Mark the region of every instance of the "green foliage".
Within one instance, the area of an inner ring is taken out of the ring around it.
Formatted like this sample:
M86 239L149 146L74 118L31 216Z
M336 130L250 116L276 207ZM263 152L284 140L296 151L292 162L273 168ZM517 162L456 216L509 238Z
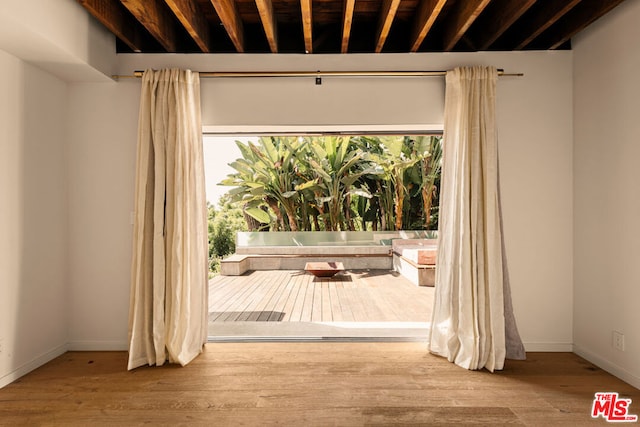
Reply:
M209 248L209 265L210 273L218 273L219 269L219 263L222 258L235 252L235 236L238 231L247 231L246 224L243 215L242 210L234 204L230 202L228 196L224 196L219 202L218 210L212 205L208 203L208 226Z
M257 141L246 144L236 141L242 154L241 158L230 164L236 171L219 184L235 187L229 191L230 200L241 206L249 229L254 230L366 230L369 226L375 230L414 229L437 228L437 203L441 157L441 137L427 136L412 137L380 136L339 137L328 136L324 137L261 137ZM228 231L219 226L213 238L219 239L220 251L228 249Z
M410 168L416 164L420 159L420 157L407 152L408 145L404 139L389 137L381 137L379 147L381 152L372 154L372 159L378 166L382 180L390 184L386 186L384 194L388 198L393 200L385 200L387 220L386 223L388 229L394 229L399 230L403 229L404 204L410 181ZM389 208L393 205L393 211Z
M298 227L296 211L300 203L298 193L295 189L296 181L296 163L295 154L304 147L305 143L296 138L276 137L260 137L257 145L250 142L246 145L236 140L243 157L230 164L237 172L223 181L220 185L227 185L236 187L229 192L232 201L241 202L247 214L262 223L266 218L258 212L262 205L268 206L276 217L275 229L297 231Z
M300 163L309 165L305 168L305 181L295 187L296 191L310 190L304 197L319 214L323 220L326 230L332 231L356 229L352 217L351 200L353 196L368 198L372 197L368 189L361 184L360 178L368 174L374 175L378 173L369 160L369 155L348 139L343 137L325 137L316 139L310 144L311 152L299 152L296 157Z
M218 222L218 223L213 236L212 247L212 251L218 256L223 256L231 254L235 252L235 237L233 232L231 228L227 222L222 221Z
M439 207L439 194L442 160L442 147L441 138L432 137L423 137L420 142L422 147L427 148L430 155L422 159L421 166L421 193L423 204L423 212L426 230L437 230Z

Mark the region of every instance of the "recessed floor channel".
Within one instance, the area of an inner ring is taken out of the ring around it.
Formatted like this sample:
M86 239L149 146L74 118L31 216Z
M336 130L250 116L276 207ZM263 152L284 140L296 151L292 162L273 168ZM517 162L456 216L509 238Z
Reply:
M427 339L432 310L434 288L417 286L395 272L387 270L349 270L329 278L320 278L301 270L275 270L271 271L252 271L240 276L217 276L209 281L209 341L340 340L391 341Z

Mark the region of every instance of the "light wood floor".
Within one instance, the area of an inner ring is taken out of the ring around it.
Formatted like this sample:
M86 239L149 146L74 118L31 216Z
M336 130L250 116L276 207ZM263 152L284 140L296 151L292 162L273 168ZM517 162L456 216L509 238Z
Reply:
M349 271L331 278L316 278L311 274L300 271L254 271L241 276L219 276L211 280L209 286L209 322L251 321L302 322L424 322L430 321L433 302L433 288L416 286L395 272L378 270L364 271Z
M534 425L539 426L606 424L602 419L592 420L589 416L594 393L600 391L615 391L632 400L631 413L640 414L640 392L575 355L568 353L529 353L527 361L508 361L504 371L497 373L467 371L428 353L425 343L227 343L206 345L206 352L186 367L167 366L126 371L126 354L122 352L70 352L0 390L0 425L272 425L305 425L424 424Z

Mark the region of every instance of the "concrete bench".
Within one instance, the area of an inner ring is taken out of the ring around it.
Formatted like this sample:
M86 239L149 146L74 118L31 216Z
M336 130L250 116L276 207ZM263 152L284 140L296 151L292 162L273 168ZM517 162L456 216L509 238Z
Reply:
M311 262L341 262L346 270L374 269L389 270L393 268L392 255L389 247L376 246L364 247L353 247L343 248L311 247L294 248L284 247L271 248L267 247L252 248L256 253L236 253L222 260L220 264L220 274L230 276L241 275L250 270L304 270L306 263Z
M220 261L220 274L226 276L238 276L243 274L250 269L250 264L249 255L244 255L234 254Z
M437 240L433 239L394 239L392 243L394 269L417 286L434 286L435 282L435 269L437 257Z

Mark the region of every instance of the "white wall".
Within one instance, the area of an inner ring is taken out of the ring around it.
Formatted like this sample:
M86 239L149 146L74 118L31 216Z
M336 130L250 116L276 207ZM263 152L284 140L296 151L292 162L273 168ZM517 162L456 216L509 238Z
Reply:
M74 81L91 80L106 81L112 73L115 57L115 44L114 37L104 27L91 17L76 0L2 0L0 11L0 49L24 60L64 80Z
M375 70L448 69L456 65L491 64L513 72L523 72L526 76L500 78L498 94L500 153L506 245L512 281L514 304L521 333L528 350L572 350L572 193L572 52L519 52L512 53L376 55L119 55L117 73L128 74L137 69L179 66L199 70ZM133 191L139 81L124 80L114 84L72 84L70 94L71 125L69 162L70 190L70 251L72 296L70 342L74 348L126 348L126 320L129 300L130 236L129 214L133 207ZM202 80L203 125L306 125L429 124L442 122L444 83L442 78L363 79L325 78L321 86L315 86L313 79Z
M640 182L640 85L637 75L640 68L640 51L637 44L640 39L640 2L625 2L589 29L574 42L575 177L574 224L575 235L574 340L576 352L624 379L635 386L640 387L640 275L640 192L638 186ZM615 329L625 335L625 352L613 348L612 333Z
M69 202L69 240L71 297L70 308L70 345L72 349L99 349L103 350L126 349L130 281L131 237L130 213L133 209L136 139L140 82L129 81L121 83L73 84L70 91L68 168Z
M65 83L5 52L0 49L0 161L0 387L4 385L66 350L68 297L67 276L67 200L65 162L65 152L67 88Z

